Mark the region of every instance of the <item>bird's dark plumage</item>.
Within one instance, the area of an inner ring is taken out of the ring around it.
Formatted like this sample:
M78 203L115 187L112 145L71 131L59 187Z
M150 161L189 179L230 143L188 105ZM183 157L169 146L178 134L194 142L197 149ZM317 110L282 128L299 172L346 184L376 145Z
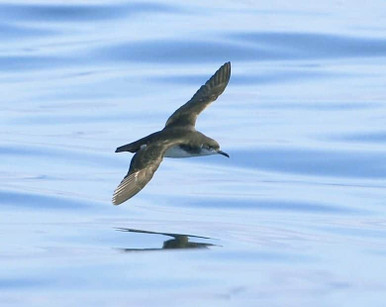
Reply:
M135 153L130 165L128 173L115 190L112 201L114 205L119 205L139 192L151 179L162 161L164 156L171 157L181 157L196 156L214 154L221 154L229 157L226 153L222 152L218 143L214 140L195 130L195 126L196 120L199 114L224 91L229 81L231 72L231 63L227 62L217 70L215 74L203 85L200 88L189 101L178 109L169 117L163 130L154 133L134 142L118 147L115 152L120 152L127 151Z

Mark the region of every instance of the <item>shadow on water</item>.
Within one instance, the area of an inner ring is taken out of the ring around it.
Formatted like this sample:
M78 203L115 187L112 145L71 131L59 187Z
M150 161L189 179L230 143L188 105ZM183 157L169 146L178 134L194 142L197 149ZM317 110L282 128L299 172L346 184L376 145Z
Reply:
M169 237L173 238L163 241L162 247L136 248L129 247L127 248L116 248L123 252L153 251L158 251L170 249L187 249L204 248L208 248L212 246L218 246L212 243L198 242L192 241L190 240L201 239L208 240L212 238L206 237L193 235L183 234L170 233L156 232L151 231L141 230L126 228L117 228L118 231L129 233L136 233L148 235L160 235Z

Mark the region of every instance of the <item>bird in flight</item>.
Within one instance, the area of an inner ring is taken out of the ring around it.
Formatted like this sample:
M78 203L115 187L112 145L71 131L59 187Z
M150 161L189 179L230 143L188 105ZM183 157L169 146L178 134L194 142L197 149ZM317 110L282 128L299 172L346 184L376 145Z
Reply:
M114 192L112 200L114 205L118 205L126 201L138 193L151 179L158 168L164 157L179 158L220 154L229 158L228 154L220 150L220 146L217 141L206 136L195 129L195 124L198 116L209 104L217 99L224 91L229 81L231 73L231 63L227 62L221 66L209 80L203 85L199 89L188 102L183 105L172 114L168 119L165 126L162 130L149 135L134 142L118 147L115 152L130 152L135 153L131 161L128 173L118 186Z

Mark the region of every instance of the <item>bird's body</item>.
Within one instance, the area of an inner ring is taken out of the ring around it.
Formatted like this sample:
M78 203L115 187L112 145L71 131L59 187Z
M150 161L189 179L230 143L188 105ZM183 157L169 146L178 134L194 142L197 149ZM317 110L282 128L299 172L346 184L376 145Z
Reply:
M121 152L126 151L136 153L132 159L128 173L116 189L113 196L113 204L118 205L127 200L139 192L151 179L158 168L164 157L177 158L219 154L229 157L226 153L222 152L218 143L195 129L195 123L198 115L225 90L230 78L231 68L229 61L223 65L195 94L192 99L178 109L169 117L163 130L156 132L134 142L118 147L115 152Z

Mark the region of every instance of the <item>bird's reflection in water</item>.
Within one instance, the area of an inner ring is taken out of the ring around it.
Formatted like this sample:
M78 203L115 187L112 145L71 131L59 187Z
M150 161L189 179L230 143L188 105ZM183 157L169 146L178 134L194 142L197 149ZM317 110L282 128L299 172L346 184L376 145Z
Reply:
M191 240L198 239L203 239L207 240L211 238L200 236L190 235L186 234L182 234L168 233L139 230L127 228L117 228L118 231L133 233L137 233L155 235L160 235L167 236L173 238L164 241L162 247L156 248L120 248L118 249L124 252L147 251L157 251L169 249L181 249L202 248L207 248L211 246L216 246L215 244L200 242L189 241Z

